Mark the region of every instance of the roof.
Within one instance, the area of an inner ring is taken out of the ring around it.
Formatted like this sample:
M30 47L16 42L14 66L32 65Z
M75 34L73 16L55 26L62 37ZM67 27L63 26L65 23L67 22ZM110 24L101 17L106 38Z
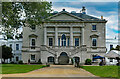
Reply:
M109 51L106 55L105 53L105 57L112 58L120 57L120 51L114 50Z
M78 13L70 13L66 11L62 11L57 13L52 13L51 12L52 16L57 15L61 13L67 13L71 15L75 16L79 18L84 19L84 21L97 21L108 22L104 19L100 19L96 17L91 16L86 14ZM50 17L51 17L51 16L50 15Z

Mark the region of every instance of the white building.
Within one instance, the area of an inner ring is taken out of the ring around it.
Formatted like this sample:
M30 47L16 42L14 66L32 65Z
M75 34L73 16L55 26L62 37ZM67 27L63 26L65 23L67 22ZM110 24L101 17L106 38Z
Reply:
M81 63L85 63L85 60L88 59L92 59L94 54L95 55L104 56L106 52L105 33L106 22L107 22L103 17L99 18L94 17L86 14L85 10L86 10L84 6L81 13L70 12L72 13L67 12L64 8L61 12L50 13L52 14L50 15L52 16L48 17L49 21L45 21L45 19L41 25L42 26L32 26L35 28L31 28L29 27L30 25L28 24L27 23L25 27L23 27L23 39L22 58L24 63L33 62L38 62L40 59L42 63L47 63L66 64L70 64L73 58L74 59L78 60Z
M12 39L4 40L4 36L2 35L0 35L0 46L4 45L8 46L12 48L13 58L12 59L8 59L7 62L10 63L12 61L16 63L20 60L22 60L21 57L22 50L21 52L22 48L22 39L21 38L19 39ZM1 61L0 60L0 62L1 62Z
M116 37L113 39L106 39L106 43L107 53L106 51L107 54L112 52L113 54L111 55L114 55L115 54L119 52L114 50L110 51L110 49L115 48L116 48L117 45L120 45L120 39L116 39ZM117 60L115 58L111 57L106 57L106 64L109 65L116 65L117 64Z
M21 49L22 51L22 39L21 38L19 39L13 39L15 40L11 39L8 39L7 43L7 47L8 46L12 48L13 57L11 61L15 62L16 63L21 60L22 60L21 57L22 53Z

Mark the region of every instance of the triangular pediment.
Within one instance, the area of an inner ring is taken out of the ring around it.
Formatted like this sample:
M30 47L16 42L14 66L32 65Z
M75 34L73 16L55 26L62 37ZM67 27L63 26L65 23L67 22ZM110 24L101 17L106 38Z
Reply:
M54 20L55 21L59 20L68 21L83 21L83 19L74 15L71 14L67 12L59 12L59 13L49 17L50 20Z

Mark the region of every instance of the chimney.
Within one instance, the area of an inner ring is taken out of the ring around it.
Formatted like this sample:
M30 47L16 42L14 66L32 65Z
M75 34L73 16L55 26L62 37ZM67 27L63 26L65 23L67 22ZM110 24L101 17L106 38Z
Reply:
M65 9L62 10L65 11Z
M82 8L82 14L86 14L86 10L84 6Z
M102 21L103 20L103 16L101 16Z

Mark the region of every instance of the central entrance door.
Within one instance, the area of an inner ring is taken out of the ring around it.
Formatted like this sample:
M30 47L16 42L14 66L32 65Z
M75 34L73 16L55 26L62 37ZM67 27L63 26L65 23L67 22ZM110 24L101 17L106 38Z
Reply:
M69 58L66 52L62 52L58 58L58 63L63 65L68 64L69 64Z

